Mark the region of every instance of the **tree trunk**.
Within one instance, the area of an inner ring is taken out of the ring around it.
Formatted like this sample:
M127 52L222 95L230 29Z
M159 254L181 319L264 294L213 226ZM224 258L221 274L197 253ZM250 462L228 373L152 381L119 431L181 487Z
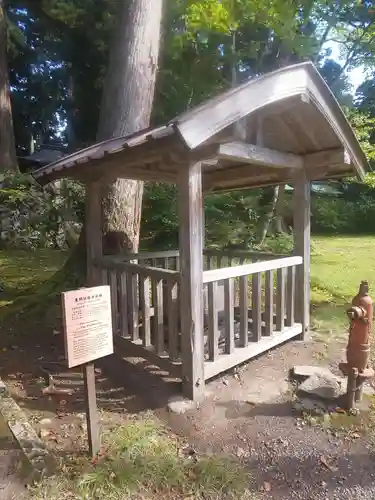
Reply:
M152 108L158 61L162 12L162 0L123 0L118 6L118 14L103 93L97 139L101 141L109 138L132 134L149 126ZM132 252L138 252L143 186L143 182L123 179L119 179L114 183L104 188L104 252L115 253L122 249Z
M266 215L261 234L260 243L260 247L264 244L270 225L274 214L278 199L279 195L279 186L275 186L273 189L273 196L269 211Z
M0 170L9 170L18 171L15 147L15 143L12 116L8 75L7 56L7 31L5 13L3 4L3 0L0 0Z
M276 220L275 219L276 227L276 233L280 234L285 233L287 232L287 228L285 222L284 223L284 218L285 190L285 184L279 186L279 189L278 196L275 208L275 212Z

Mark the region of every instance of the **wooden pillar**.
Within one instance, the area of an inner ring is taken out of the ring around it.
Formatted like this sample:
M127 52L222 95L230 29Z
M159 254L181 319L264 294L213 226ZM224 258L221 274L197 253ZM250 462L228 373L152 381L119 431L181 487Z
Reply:
M87 280L87 284L90 286L96 286L101 284L101 270L91 264L93 259L102 257L102 202L101 187L100 183L92 183L86 185L85 212L85 228L86 250Z
M309 331L310 321L310 234L311 186L304 170L295 174L293 188L294 186L293 200L294 220L293 224L294 228L294 254L303 257L303 265L297 266L296 273L296 278L295 295L296 299L295 306L295 313L296 321L302 324L303 330L299 340L304 340Z
M180 269L181 283L180 288L181 300L181 340L183 391L187 398L197 401L203 398L205 385L204 374L204 343L203 320L203 239L203 203L201 169L201 164L197 163L180 170L179 181L180 251Z

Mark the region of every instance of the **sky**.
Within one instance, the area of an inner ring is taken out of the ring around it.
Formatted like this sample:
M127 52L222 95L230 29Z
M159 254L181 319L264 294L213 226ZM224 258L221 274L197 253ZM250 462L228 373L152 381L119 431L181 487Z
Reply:
M365 73L365 69L361 66L351 71L346 71L349 78L350 83L352 84L353 88L352 92L355 93L356 90L366 77ZM339 63L343 64L343 60L340 56L340 49L339 45L332 42L325 44L325 48L330 48L332 52L331 53L330 57L335 60Z

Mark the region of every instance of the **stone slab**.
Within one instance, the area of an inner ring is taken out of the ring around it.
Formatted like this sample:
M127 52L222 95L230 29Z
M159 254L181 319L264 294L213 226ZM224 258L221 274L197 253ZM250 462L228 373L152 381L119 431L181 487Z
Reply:
M32 468L32 479L34 480L44 476L52 474L55 468L55 461L43 442L39 437L34 429L30 424L28 419L23 411L11 396L5 384L0 379L0 386L2 390L0 392L0 413L17 442L23 454Z
M309 397L314 398L330 400L336 399L341 396L346 392L346 386L343 379L339 378L330 372L328 373L316 373L312 375L307 379L301 383L298 389L298 394L307 394Z
M186 399L183 396L177 395L175 396L170 397L168 402L167 407L169 411L178 414L183 414L186 412L197 408L197 404L194 401Z
M326 374L331 375L332 373L328 368L320 366L306 365L298 365L293 367L291 373L294 378L302 380L306 379L316 374Z

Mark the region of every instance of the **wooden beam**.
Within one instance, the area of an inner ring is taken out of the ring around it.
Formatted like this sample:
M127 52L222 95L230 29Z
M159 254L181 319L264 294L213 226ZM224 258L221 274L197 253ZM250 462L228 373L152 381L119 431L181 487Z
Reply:
M94 265L95 259L100 259L102 256L102 202L101 185L97 183L86 184L85 211L85 230L87 258L86 257L87 267L87 282L89 286L96 286L101 284L101 269L100 269Z
M213 169L209 171L205 170L203 173L203 188L205 192L218 187L232 189L230 188L240 189L243 187L248 187L254 185L267 185L284 183L291 179L291 170L282 170L272 169L268 167L260 168L256 166L242 164L229 168Z
M347 151L341 148L336 148L338 149L333 149L320 151L315 153L308 154L303 157L306 169L316 169L327 168L331 167L335 165L350 165L351 162L350 157Z
M179 178L180 249L181 275L180 279L181 309L181 325L182 373L183 388L185 396L196 401L204 398L204 341L203 308L203 283L202 279L203 269L203 201L201 171L201 163L195 163L188 167L181 168Z
M220 145L219 150L219 158L227 160L232 160L245 163L249 163L254 165L265 166L273 168L299 169L303 169L303 160L300 156L288 153L284 153L255 145L241 142L231 142Z
M310 183L306 176L306 172L303 170L295 174L293 185L294 187L293 197L294 225L293 223L294 233L294 254L303 258L303 264L296 269L295 299L295 313L296 321L302 324L302 328L301 341L309 331L310 317L310 231L311 190Z

